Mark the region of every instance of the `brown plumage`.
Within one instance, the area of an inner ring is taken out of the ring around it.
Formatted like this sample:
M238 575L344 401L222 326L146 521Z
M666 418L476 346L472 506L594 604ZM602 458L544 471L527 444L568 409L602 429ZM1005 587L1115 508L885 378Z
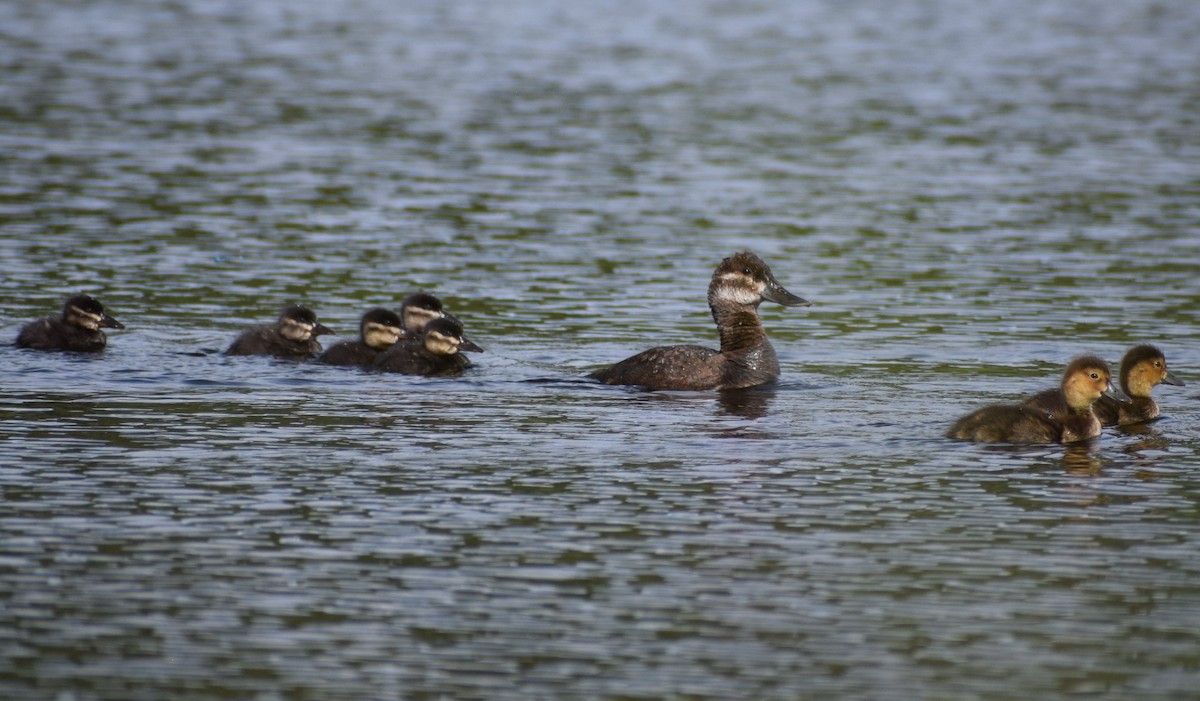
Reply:
M443 304L439 298L431 294L423 292L409 294L402 302L399 313L402 320L405 336L411 338L419 338L425 325L434 319L441 318L450 318L458 321L455 317L446 311Z
M343 366L364 366L371 365L379 353L391 347L405 334L400 316L390 310L383 308L375 308L365 313L360 320L360 337L354 340L342 341L330 347L315 360L320 363Z
M639 386L651 390L703 390L745 388L764 384L777 378L779 374L778 358L766 336L758 312L759 304L765 299L786 306L811 306L809 302L788 292L774 277L766 263L752 252L742 252L724 259L713 273L708 290L708 302L720 336L720 350L694 345L663 346L649 349L609 367L595 371L588 376L607 384Z
M333 333L330 329L319 323L315 314L305 307L295 305L284 308L276 324L255 327L244 332L236 339L226 351L227 355L243 356L248 355L263 355L294 360L305 360L314 356L322 350L322 346L316 339L318 335Z
M60 316L43 318L26 324L19 332L15 344L19 348L53 351L92 352L102 351L106 347L107 337L101 328L124 329L124 325L108 314L103 305L97 299L85 294L79 294L68 299Z
M1164 354L1155 345L1143 344L1130 348L1122 359L1120 370L1120 387L1132 400L1128 403L1118 402L1108 397L1101 397L1092 408L1094 412L1103 425L1128 425L1150 421L1160 416L1159 407L1151 396L1151 390L1160 383L1181 386L1185 383L1168 370Z
M987 442L1046 443L1055 442L1068 443L1099 436L1101 426L1092 411L1094 401L1104 394L1112 395L1111 374L1106 362L1094 356L1082 356L1072 361L1063 373L1059 388L1042 391L1030 397L1020 404L986 406L957 420L946 434L951 438Z
M372 365L375 370L413 375L436 376L448 376L461 374L471 363L463 352L483 352L482 348L464 336L462 324L453 318L436 318L426 324L419 337L405 338L377 356Z

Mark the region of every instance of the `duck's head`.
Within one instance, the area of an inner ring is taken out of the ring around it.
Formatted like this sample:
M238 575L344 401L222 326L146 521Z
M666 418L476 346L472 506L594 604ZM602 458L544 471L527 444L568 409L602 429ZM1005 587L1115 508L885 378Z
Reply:
M414 336L420 335L425 326L432 320L445 317L446 313L442 303L436 296L426 293L416 293L410 295L403 300L400 309L400 314L405 332Z
M297 305L291 305L283 309L280 315L277 326L280 333L286 338L295 342L305 342L316 336L333 333L333 331L318 322L315 313L305 307Z
M708 294L710 303L721 301L756 307L764 300L771 301L784 306L811 306L811 302L790 293L775 279L768 265L752 252L745 251L737 253L723 260L715 270L710 285Z
M1088 355L1076 358L1067 367L1062 378L1061 387L1068 404L1072 409L1086 409L1103 394L1122 402L1127 402L1128 398L1111 386L1111 372L1108 365L1100 358Z
M360 336L364 344L375 350L383 350L395 344L404 334L403 326L400 316L391 310L383 308L374 308L365 313L362 317L360 324Z
M439 355L453 355L459 352L483 352L482 348L465 337L462 324L455 319L449 318L439 318L431 321L424 327L423 336L425 348L432 353Z
M1164 354L1155 346L1147 344L1132 347L1123 357L1120 373L1120 385L1122 390L1131 397L1149 397L1153 387L1161 383L1179 386L1184 386L1184 382L1168 370Z
M107 328L122 329L126 327L107 313L103 305L97 299L85 294L81 294L69 298L65 303L62 317L65 323L90 330L97 330L102 327Z

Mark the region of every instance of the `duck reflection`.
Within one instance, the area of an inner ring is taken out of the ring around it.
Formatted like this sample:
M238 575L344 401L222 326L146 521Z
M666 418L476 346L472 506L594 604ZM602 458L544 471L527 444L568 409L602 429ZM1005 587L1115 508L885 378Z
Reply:
M746 419L759 419L766 416L770 405L776 394L775 388L769 386L755 388L722 390L718 392L718 407L723 414Z

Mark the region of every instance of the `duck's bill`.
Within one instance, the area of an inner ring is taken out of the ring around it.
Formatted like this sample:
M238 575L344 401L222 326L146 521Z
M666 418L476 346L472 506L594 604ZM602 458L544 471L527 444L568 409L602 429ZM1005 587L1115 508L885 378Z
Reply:
M469 339L463 338L459 348L460 351L473 352L484 352L484 349Z
M1173 372L1168 371L1165 375L1162 380L1163 383L1176 386L1186 386L1184 382L1172 373Z
M785 306L794 306L803 307L812 306L811 302L793 294L788 291L777 282L772 279L767 282L766 287L762 293L763 299Z
M101 327L119 329L124 329L126 326L107 313L104 313L101 317L99 324Z
M311 333L312 336L326 335L335 334L335 332L329 328L320 323L318 323L313 326Z
M1130 403L1132 400L1119 389L1111 385L1111 382L1102 393L1103 396L1106 396L1120 403Z

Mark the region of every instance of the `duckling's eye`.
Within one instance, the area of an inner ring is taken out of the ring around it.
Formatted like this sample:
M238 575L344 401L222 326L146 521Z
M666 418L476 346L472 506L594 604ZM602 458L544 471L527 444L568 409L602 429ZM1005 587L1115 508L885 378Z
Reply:
M743 275L751 276L752 272L750 268L748 267L744 267L742 271Z
M1094 372L1090 374L1090 377L1095 380L1100 378L1099 377L1098 373Z
M1160 368L1163 366L1162 365L1161 361L1156 361L1155 360L1154 365L1156 368Z

